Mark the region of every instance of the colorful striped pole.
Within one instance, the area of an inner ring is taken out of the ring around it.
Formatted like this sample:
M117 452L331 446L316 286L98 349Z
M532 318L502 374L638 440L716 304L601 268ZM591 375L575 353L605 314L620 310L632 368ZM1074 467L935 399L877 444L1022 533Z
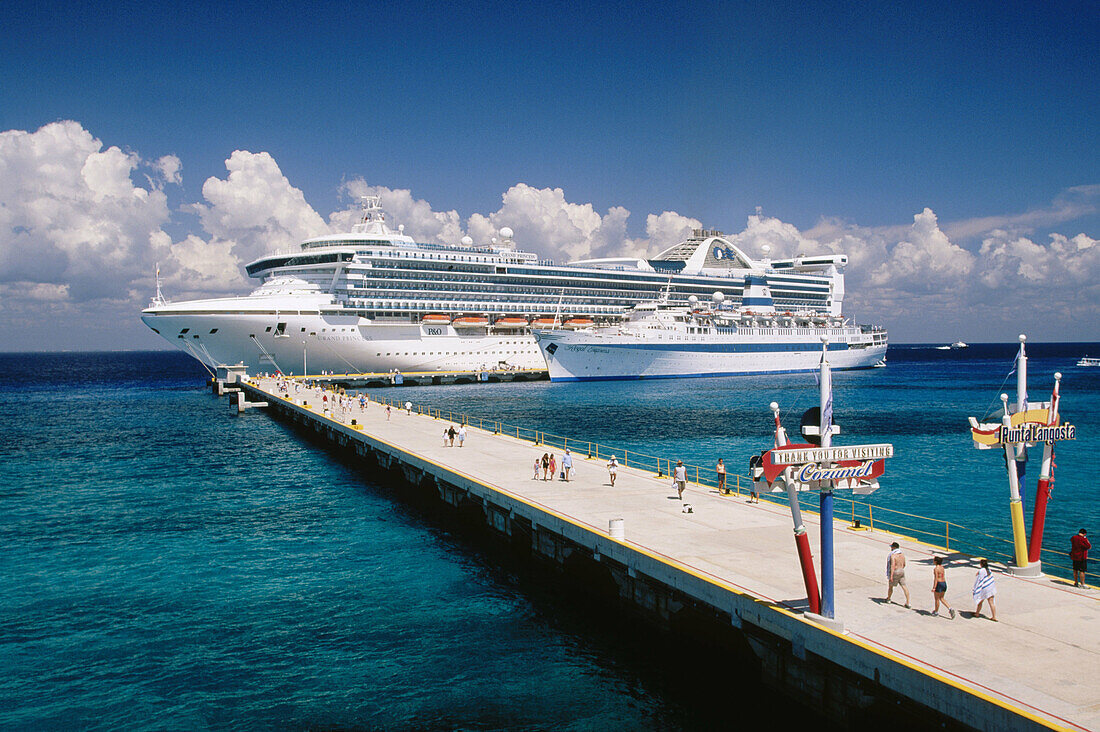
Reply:
M782 474L786 489L794 526L794 533L799 560L805 585L810 612L820 614L820 599L812 554L807 533L802 520L796 481L790 478L791 469L787 467ZM780 421L778 403L773 402L769 405L773 412L775 423L775 433L774 446L778 448L786 445L789 441Z
M1053 459L1053 441L1049 441L1044 444L1041 468L1034 508L1028 558L1031 563L1040 562L1046 509L1050 493L1050 486L1053 481L1052 475ZM1062 373L1054 373L1055 383L1052 394L1051 403L1048 414L1048 425L1056 425L1059 420L1058 407L1059 397L1059 385L1062 377Z
M1010 510L1012 525L1016 568L1023 569L1028 567L1028 551L1023 512L1023 501L1020 488L1023 483L1026 469L1027 452L1026 443L1020 442L1014 445L1006 444L1006 466L1009 474L1010 494ZM1025 347L1026 334L1019 334L1020 346L1016 362L1017 378L1016 411L1021 414L1027 410L1028 397L1027 390L1027 359ZM1011 426L1006 400L1003 395L1005 411L1003 418L1003 423Z
M1010 493L1010 509L1015 555L1015 563L1018 568L1028 567L1028 550L1025 535L1022 502L1020 495L1018 477L1015 462L1015 443L1005 442L1004 447L1006 464ZM1011 428L1011 418L1008 407L1008 394L1001 394L1004 411L1002 422L1003 427L1006 432Z

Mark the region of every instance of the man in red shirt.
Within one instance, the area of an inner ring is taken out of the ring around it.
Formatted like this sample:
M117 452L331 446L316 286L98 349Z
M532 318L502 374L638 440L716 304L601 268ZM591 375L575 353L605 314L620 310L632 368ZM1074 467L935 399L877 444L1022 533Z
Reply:
M1082 587L1085 583L1085 575L1087 571L1087 562L1088 550L1092 547L1087 537L1086 529L1081 528L1077 534L1071 537L1071 546L1070 557L1073 563L1074 581L1074 587Z

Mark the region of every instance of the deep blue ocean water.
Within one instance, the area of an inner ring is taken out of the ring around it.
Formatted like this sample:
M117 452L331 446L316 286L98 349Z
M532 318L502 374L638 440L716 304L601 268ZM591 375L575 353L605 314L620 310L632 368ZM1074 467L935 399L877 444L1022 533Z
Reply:
M723 688L648 646L644 632L617 629L438 521L401 501L348 461L259 412L238 416L206 390L206 372L182 353L0 354L0 578L0 727L11 729L413 728L534 729L676 728L706 726L748 704L767 704L792 720L798 711L741 678ZM993 549L1010 536L1003 461L971 447L965 418L991 408L1011 367L1015 345L975 345L964 351L894 347L886 369L835 374L835 413L844 430L837 443L892 442L897 450L872 504L945 520L990 533ZM779 401L789 430L818 397L811 375L671 381L488 385L376 390L387 396L708 466L720 455L736 470L771 439L768 401ZM1064 552L1071 532L1100 525L1089 461L1100 446L1100 370L1073 367L1083 353L1100 354L1097 344L1030 345L1031 399L1047 398L1054 370L1064 373L1062 417L1078 426L1078 440L1061 445L1045 546ZM1039 463L1029 467L1027 517Z

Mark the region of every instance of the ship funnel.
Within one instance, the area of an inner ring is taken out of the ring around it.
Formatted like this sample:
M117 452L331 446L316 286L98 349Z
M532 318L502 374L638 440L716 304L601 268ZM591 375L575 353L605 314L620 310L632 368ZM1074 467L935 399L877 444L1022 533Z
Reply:
M741 304L741 308L761 314L775 314L775 308L770 289L764 276L758 275L746 275L744 279L744 289Z

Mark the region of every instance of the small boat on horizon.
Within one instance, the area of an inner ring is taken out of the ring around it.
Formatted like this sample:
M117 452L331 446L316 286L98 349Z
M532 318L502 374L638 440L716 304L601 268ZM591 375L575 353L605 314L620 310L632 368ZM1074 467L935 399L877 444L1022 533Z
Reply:
M1079 367L1100 367L1100 357L1094 357L1082 356L1075 365Z

